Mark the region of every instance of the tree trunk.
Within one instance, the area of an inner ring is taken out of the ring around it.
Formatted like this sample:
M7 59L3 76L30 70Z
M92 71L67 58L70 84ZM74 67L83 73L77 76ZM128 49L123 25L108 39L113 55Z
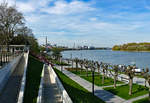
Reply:
M78 63L76 61L76 68L78 68Z
M88 78L88 68L86 68L86 75Z
M114 88L116 88L116 81L117 75L114 75Z
M63 70L63 66L61 64L61 73Z
M149 88L149 102L150 100L150 86Z
M108 78L108 70L106 70L106 78Z
M103 71L102 80L102 84L104 84L105 73Z
M100 76L100 68L98 68L98 73Z
M81 75L82 71L83 65L81 63L80 73Z
M72 61L72 69L73 67L73 59Z
M132 95L132 89L133 79L129 79L129 95Z
M76 61L76 73L78 68L78 63Z
M146 84L146 79L145 82L145 87L147 87Z

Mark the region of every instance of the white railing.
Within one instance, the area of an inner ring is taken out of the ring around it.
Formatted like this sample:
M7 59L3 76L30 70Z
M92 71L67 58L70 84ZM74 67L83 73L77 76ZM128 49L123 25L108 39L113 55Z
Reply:
M45 65L44 63L43 68L41 78L39 89L37 100L37 103L42 103L42 93L43 89L44 77L44 73Z
M66 91L63 86L61 82L53 69L51 65L49 65L48 68L50 73L51 81L52 83L56 83L58 88L61 95L61 100L62 98L63 103L73 103L71 99Z
M19 92L18 99L17 103L23 103L24 94L26 81L26 77L27 67L28 62L29 50L28 53L25 53L25 58L26 56L25 61L24 72L21 83L21 87Z
M1 69L0 70L0 77L1 75L0 80L0 94L3 88L7 82L10 76L13 72L18 64L22 56L23 55L20 55L18 56L6 65Z

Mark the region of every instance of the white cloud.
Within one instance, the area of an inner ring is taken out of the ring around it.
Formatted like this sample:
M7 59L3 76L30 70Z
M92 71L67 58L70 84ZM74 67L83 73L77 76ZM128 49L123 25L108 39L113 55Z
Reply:
M88 45L93 44L98 46L100 44L104 46L109 46L115 44L119 42L121 43L134 40L133 41L142 39L147 40L140 34L148 34L146 29L142 28L147 28L150 24L146 21L141 21L149 18L150 14L146 13L142 13L138 14L139 13L120 12L116 13L108 12L103 11L103 9L93 7L93 3L92 5L91 2L87 2L75 0L68 2L64 0L29 0L25 2L23 1L17 0L16 4L17 4L18 9L24 14L27 22L27 25L32 28L35 35L38 39L40 43L44 43L46 39L39 36L44 34L47 35L50 42L68 45L73 45L74 41L78 44L84 44L84 43ZM15 0L8 0L11 6L14 2L15 4ZM139 39L135 39L135 37L139 37Z
M96 18L91 18L88 20L92 21L96 21L98 19Z
M90 8L90 4L79 1L73 1L69 3L68 3L64 1L57 1L53 4L55 5L51 7L47 7L40 10L43 12L46 12L50 14L68 14L81 13L89 11L93 11L95 9L91 7Z
M34 12L36 10L32 4L28 3L18 2L17 5L18 10L24 13L30 12Z

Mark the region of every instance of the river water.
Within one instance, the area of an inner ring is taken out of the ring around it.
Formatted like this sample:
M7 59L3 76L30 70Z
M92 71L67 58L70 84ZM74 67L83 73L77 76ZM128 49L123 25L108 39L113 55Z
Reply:
M114 64L123 64L127 65L136 64L136 66L142 69L142 68L146 68L146 67L150 68L150 52L130 52L120 51L104 50L76 50L72 51L64 51L62 52L63 58L71 58L71 54L72 56L72 58L79 57L77 58L84 59L84 58L87 59L102 62Z

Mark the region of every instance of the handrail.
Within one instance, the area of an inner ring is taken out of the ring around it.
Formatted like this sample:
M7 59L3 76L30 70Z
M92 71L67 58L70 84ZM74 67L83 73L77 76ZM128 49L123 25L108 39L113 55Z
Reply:
M44 70L46 65L44 64L43 66L41 78L39 89L37 100L37 103L42 103L42 96L43 88L44 76Z
M22 78L20 90L18 95L18 99L17 103L23 103L24 94L26 81L26 77L27 67L28 63L29 51L28 51L25 63L24 69L24 73Z
M15 53L7 52L0 52L0 68L1 68L7 63L13 60L18 56L22 54L22 52L13 52Z
M55 72L51 66L50 64L48 67L49 71L50 69L50 74L52 78L52 82L55 82L56 83L58 88L61 95L61 100L62 98L63 103L73 103L67 92L63 86L61 82Z

